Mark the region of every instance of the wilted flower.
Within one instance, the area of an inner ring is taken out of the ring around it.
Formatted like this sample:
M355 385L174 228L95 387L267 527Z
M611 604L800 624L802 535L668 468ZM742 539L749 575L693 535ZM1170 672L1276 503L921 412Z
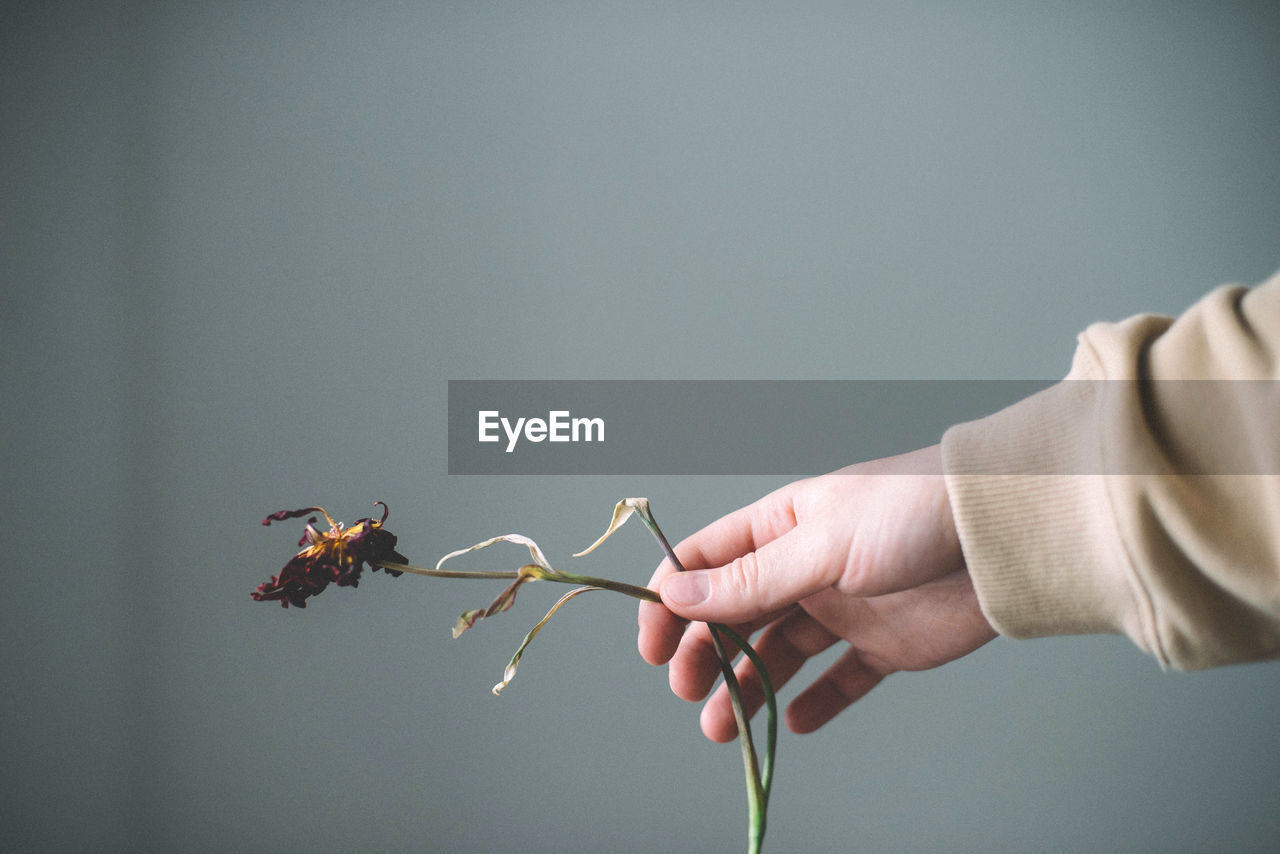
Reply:
M284 567L279 576L274 576L250 595L257 601L280 601L282 606L305 607L305 600L320 593L332 582L340 586L357 586L365 564L379 570L379 563L387 562L405 564L407 559L395 550L397 537L382 527L390 511L383 502L375 502L384 509L381 519L363 518L348 528L336 521L321 507L311 507L290 511L277 511L262 521L264 525L317 513L322 514L331 526L328 532L315 528L316 516L309 517L305 533L297 544L304 547ZM386 569L395 578L402 572Z
M454 626L455 638L481 619L510 610L522 585L539 580L581 585L562 596L524 638L505 669L502 681L491 689L497 695L511 682L530 643L564 604L583 593L596 590L610 590L650 602L662 602L655 591L622 582L564 572L552 567L536 542L520 534L501 535L444 555L433 569L412 566L395 549L397 537L383 528L389 512L384 502L374 502L383 508L381 519L362 518L347 530L319 506L270 514L262 525L321 513L331 526L325 533L315 527L318 516L309 516L299 550L280 573L251 594L253 599L304 607L308 598L322 592L330 583L356 587L366 564L397 577L405 572L439 578L504 579L511 582L487 608L465 611ZM749 814L749 853L758 854L764 836L766 811L771 788L777 724L776 700L765 664L749 643L729 626L708 623L734 712L746 770ZM766 748L763 763L758 759L737 677L721 636L739 648L753 666L768 715ZM531 560L514 571L474 571L442 568L450 560L501 543L511 543L527 547ZM628 498L617 504L607 531L581 555L592 551L608 538L632 515L638 515L657 540L677 572L684 569L653 517L646 498Z

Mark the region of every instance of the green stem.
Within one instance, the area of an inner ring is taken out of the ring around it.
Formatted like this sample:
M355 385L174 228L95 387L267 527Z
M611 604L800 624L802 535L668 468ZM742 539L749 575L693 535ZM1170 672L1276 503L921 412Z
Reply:
M777 732L776 701L772 685L762 661L750 644L737 632L723 624L709 624L713 640L721 665L738 729L743 758L749 804L750 824L749 854L759 854L766 826L767 806L771 787ZM741 687L721 638L722 633L743 651L759 675L767 709L767 744L763 768L759 763L742 696ZM568 573L557 570L552 572L531 565L528 569L538 578L611 590L650 602L661 602L661 597L650 589L605 579ZM672 554L674 566L681 567Z
M708 623L732 705L742 748L747 778L751 828L749 854L759 854L766 827L767 806L771 787L777 735L776 699L766 668L758 655L746 640L728 626L717 623ZM767 712L766 752L762 770L759 765L742 699L740 686L721 638L721 634L729 636L753 664L760 679ZM685 569L646 504L635 508L646 526L655 537L675 570L682 573Z
M735 644L752 663L760 680L765 705L767 710L766 751L761 771L761 778L766 808L771 788L777 732L776 697L768 672L758 654L750 644L734 630L724 625L719 625L720 630Z
M634 598L652 602L661 602L661 597L654 591L647 588L606 579L569 573L557 570L550 572L532 565L528 568L535 577L547 580L602 588L625 594Z
M708 623L732 705L742 750L749 802L750 822L749 854L759 854L766 827L766 812L771 788L777 736L776 698L768 672L758 654L740 634L724 624ZM437 578L518 579L523 571L538 579L610 590L642 600L661 603L661 596L651 589L612 580L548 569L532 564L515 571L472 571L428 569L405 564L382 562L380 568ZM760 681L767 713L766 748L763 764L758 760L742 697L741 688L720 635L728 637L743 653L753 665ZM649 511L640 515L677 571L686 571Z
M726 627L715 624L708 624L721 666L738 730L740 747L742 751L749 805L749 854L757 854L760 850L765 829L767 797L751 732L744 705L740 686L719 632Z

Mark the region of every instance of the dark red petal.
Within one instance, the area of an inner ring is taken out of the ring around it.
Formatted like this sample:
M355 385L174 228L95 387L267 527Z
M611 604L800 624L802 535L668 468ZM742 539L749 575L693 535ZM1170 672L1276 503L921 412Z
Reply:
M272 576L270 581L262 583L250 596L257 601L272 601L284 599L284 591L280 584L277 576Z
M270 515L261 522L265 526L270 525L272 521L283 521L289 519L298 518L313 513L324 512L320 507L308 507L291 511L278 511Z

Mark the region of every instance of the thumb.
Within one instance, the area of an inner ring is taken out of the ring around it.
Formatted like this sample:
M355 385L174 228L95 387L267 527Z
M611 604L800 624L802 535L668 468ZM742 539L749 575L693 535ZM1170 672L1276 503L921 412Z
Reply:
M844 562L824 553L827 549L815 547L803 528L798 527L754 551L740 556L724 566L709 569L674 573L666 577L659 589L664 605L684 619L726 623L744 623L786 607L833 584Z

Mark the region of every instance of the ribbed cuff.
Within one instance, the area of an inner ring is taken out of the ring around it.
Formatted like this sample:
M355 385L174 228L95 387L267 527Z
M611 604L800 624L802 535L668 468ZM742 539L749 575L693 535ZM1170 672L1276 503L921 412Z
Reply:
M1016 638L1098 633L1125 633L1148 651L1153 651L1150 617L1137 591L1108 497L1097 433L1098 382L1072 382L1092 374L1079 357L1068 380L986 418L953 427L942 437L942 455L948 490L964 555L984 614L1000 634Z

